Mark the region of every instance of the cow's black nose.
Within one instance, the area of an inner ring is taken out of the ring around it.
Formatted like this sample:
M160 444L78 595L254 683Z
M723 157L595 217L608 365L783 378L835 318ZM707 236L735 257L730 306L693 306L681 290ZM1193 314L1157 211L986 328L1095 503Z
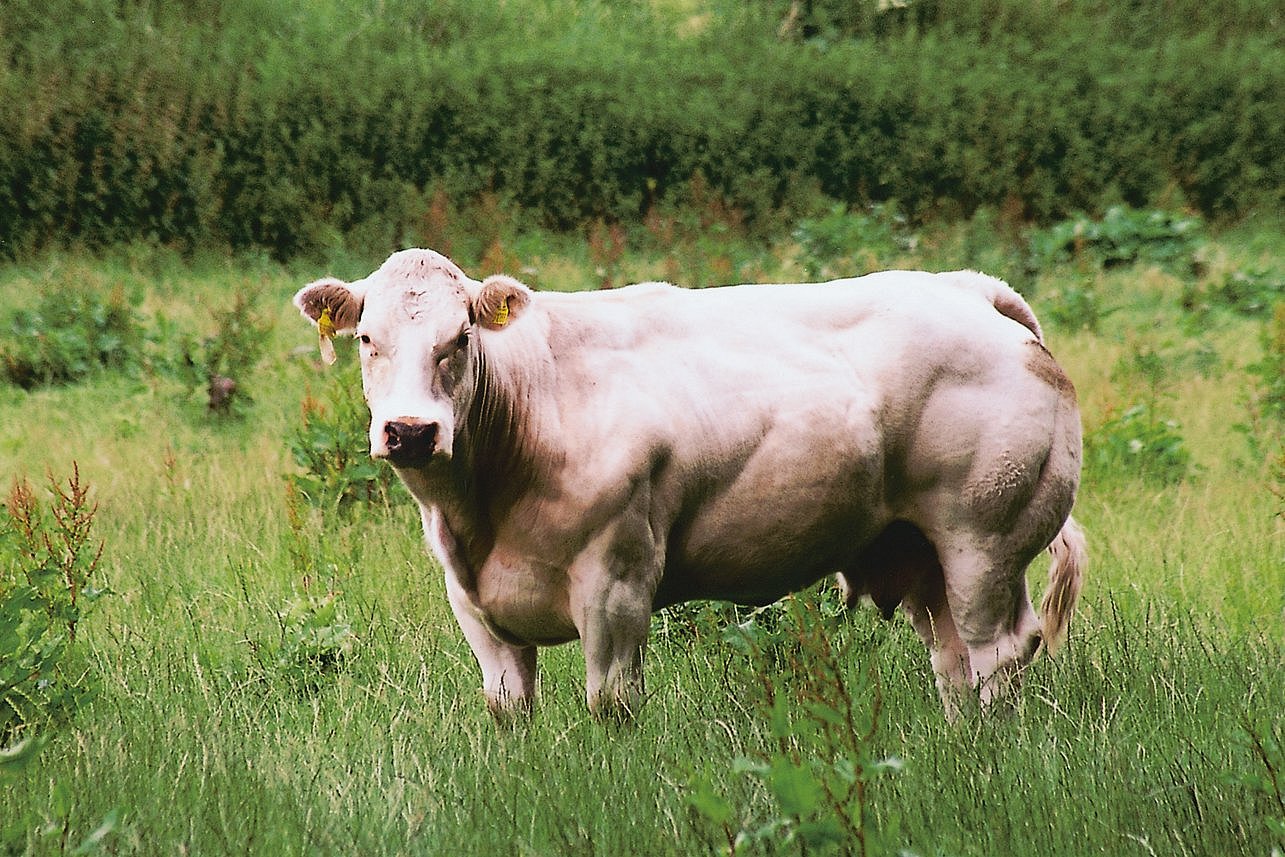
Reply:
M397 466L412 466L425 463L430 459L436 448L439 424L435 422L411 422L396 420L387 422L384 428L389 459Z

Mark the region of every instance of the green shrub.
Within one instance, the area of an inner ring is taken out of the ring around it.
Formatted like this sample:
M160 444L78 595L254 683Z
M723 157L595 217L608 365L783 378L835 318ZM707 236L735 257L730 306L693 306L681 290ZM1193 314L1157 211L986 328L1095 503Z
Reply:
M25 388L78 381L101 369L131 370L141 364L146 334L133 309L134 303L118 286L106 295L69 288L45 294L34 309L20 310L11 315L5 337L0 342L0 370L8 382Z
M1172 265L1191 262L1191 255L1202 235L1203 225L1199 219L1156 210L1140 211L1121 206L1112 206L1099 221L1081 215L1032 233L1029 239L1031 267L1038 270L1069 262L1086 263L1101 267L1111 267L1144 261Z
M1276 304L1269 325L1264 327L1261 336L1263 355L1261 359L1250 366L1249 370L1259 383L1261 394L1258 398L1264 416L1274 422L1278 429L1285 428L1285 302Z
M273 680L280 679L296 690L310 692L318 690L326 680L341 670L354 648L357 638L347 617L345 606L340 593L333 591L321 595L296 594L277 613L281 636L275 643L260 649L266 659L264 664Z
M56 839L59 852L80 855L96 853L116 830L120 822L121 812L117 809L110 810L92 831L73 847L70 838L74 801L72 786L66 781L55 782L52 788L52 804L38 812L29 810L14 817L0 819L0 850L7 854L25 853L30 847L29 839L33 831L52 845ZM7 747L0 747L0 784L12 776L19 775L48 744L48 735L29 736Z
M1176 421L1156 415L1153 407L1138 404L1109 420L1085 438L1085 466L1099 479L1110 480L1133 478L1165 485L1179 484L1190 474L1192 467L1191 457Z
M1237 744L1260 765L1253 772L1229 777L1263 799L1262 803L1269 807L1262 819L1277 847L1272 850L1273 855L1285 854L1285 730L1280 719L1271 717L1261 718L1247 712L1242 714L1241 730L1236 736Z
M179 363L180 374L188 387L205 390L209 411L220 416L239 414L252 400L247 390L247 379L261 358L271 327L255 312L254 300L243 292L238 292L228 307L212 310L211 315L216 327L212 335L199 340L189 335L183 338Z
M878 652L856 652L830 635L822 609L803 598L790 598L780 609L766 610L775 619L764 627L752 619L727 628L726 639L741 654L748 699L767 724L771 742L758 758L741 758L732 762L732 770L756 779L771 796L774 813L758 822L748 819L714 788L712 770L695 771L690 805L723 833L729 853L764 843L784 843L805 853L882 854L897 836L892 822L881 829L874 825L870 787L875 778L902 769L898 758L875 759L872 748L880 723L882 692L874 660ZM850 667L850 658L865 657L865 667L855 673Z
M1254 457L1268 464L1271 477L1280 486L1285 487L1285 302L1278 302L1275 306L1273 316L1261 332L1262 357L1247 367L1251 383L1245 402L1247 419L1234 426L1244 436Z
M6 5L0 37L7 73L0 77L0 254L16 258L51 243L107 244L143 239L186 250L205 244L266 248L279 257L330 252L345 244L374 255L419 240L438 189L460 204L494 193L551 227L638 221L654 206L682 200L698 174L754 227L813 189L855 210L890 201L914 221L1002 207L1043 223L1122 202L1138 208L1175 194L1206 216L1280 204L1285 121L1274 106L1285 81L1273 28L1250 25L1276 14L1268 0L1238 0L1233 11L1215 14L1194 4L1058 4L995 0L890 3L714 3L695 25L687 5L555 2L312 4L306 14L279 0L235 0L208 10L204 5L15 0ZM795 7L808 14L783 27Z
M868 270L887 266L886 260L897 253L915 248L916 239L909 230L905 219L889 206L873 204L866 213L851 213L842 205L836 205L823 217L800 220L792 235L802 248L801 263L809 277L815 278L864 273ZM868 263L857 266L850 260L863 255Z
M102 543L95 545L91 530L97 506L89 500L89 486L81 482L75 465L65 488L50 478L53 499L46 509L25 480L15 481L0 516L0 744L45 722L59 722L72 716L90 692L89 677L72 656L80 624L106 590L92 582L101 555Z
M1054 325L1067 330L1085 330L1096 332L1101 322L1108 312L1102 308L1098 291L1090 282L1079 284L1070 284L1051 291L1041 302L1041 318Z
M399 489L395 475L389 466L369 456L369 412L360 394L359 368L356 359L341 360L342 368L336 368L326 389L324 401L308 396L303 403L302 422L290 439L290 449L295 462L304 472L290 476L291 485L312 503L325 509L344 510L359 502L389 504ZM335 347L352 349L347 343L337 342Z
M1203 316L1215 308L1225 308L1239 315L1251 317L1265 317L1272 314L1274 307L1285 301L1285 277L1280 272L1264 268L1251 268L1243 270L1234 270L1211 282L1190 285L1185 288L1182 299L1184 309Z
M345 568L351 568L355 560L343 564L336 556L340 544L352 549L359 542L343 531L351 524L334 518L334 508L310 509L304 507L305 498L293 484L287 491L288 550L293 571L298 582L291 596L273 615L280 629L276 639L252 642L252 647L262 678L273 684L281 683L290 690L301 693L315 693L343 669L357 642L340 587Z

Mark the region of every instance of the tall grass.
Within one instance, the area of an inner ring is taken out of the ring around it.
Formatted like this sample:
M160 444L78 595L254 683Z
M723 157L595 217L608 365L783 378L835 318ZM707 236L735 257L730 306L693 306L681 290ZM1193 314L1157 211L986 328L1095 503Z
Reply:
M213 634L204 623L243 624L254 603L201 607L217 594L199 590L182 594L193 606L126 625L102 654L103 692L69 737L56 741L4 801L12 808L49 807L55 783L72 783L71 829L84 832L114 808L122 812L116 849L144 853L183 848L204 853L397 853L688 854L714 850L723 836L688 805L696 776L710 775L747 827L772 816L769 799L734 771L734 759L773 752L773 743L750 701L753 683L727 683L729 651L717 638L656 640L650 654L651 699L636 725L622 733L588 720L581 702L578 660L559 651L546 659L543 701L534 720L517 731L496 730L478 701L471 657L439 607L414 598L400 612L372 610L356 662L315 696L302 697L240 669L236 634ZM870 794L875 826L897 828L900 842L918 853L987 854L1027 853L1034 845L1052 854L1268 853L1272 800L1243 784L1263 771L1241 734L1280 707L1279 643L1240 634L1218 634L1182 610L1131 613L1098 594L1077 627L1078 640L1064 658L1031 671L1020 710L1007 719L944 727L920 646L910 629L862 613L838 633L885 640L876 648L886 711L877 748L905 761L900 773L875 781ZM419 574L380 574L379 589L423 586ZM21 846L55 851L33 831ZM382 595L353 589L359 603Z
M21 770L0 769L0 851L45 854L77 848L126 853L695 854L727 848L727 832L699 810L698 788L713 789L731 808L731 828L757 830L781 814L771 792L741 764L780 752L752 661L725 640L720 626L748 615L708 606L657 617L648 653L647 702L630 728L594 723L583 706L583 662L575 645L542 652L541 701L530 723L498 728L485 713L476 667L446 604L440 572L425 554L415 509L395 501L341 516L288 498L289 437L302 423L305 396L319 397L341 376L320 370L313 340L287 300L315 271L293 273L261 259L204 259L191 268L162 254L121 250L102 259L57 255L0 270L0 302L9 307L73 281L138 293L141 316L192 329L251 286L268 320L254 398L242 420L216 420L179 380L161 370L103 371L78 384L27 390L0 384L0 475L64 474L75 459L100 505L94 525L106 545L97 573L110 588L77 635L97 691ZM869 823L891 846L917 854L1270 854L1279 842L1280 793L1269 777L1285 701L1285 587L1280 510L1269 475L1231 424L1244 409L1264 322L1215 308L1193 339L1184 326L1183 277L1148 263L1103 271L1070 261L1037 274L1027 288L1043 316L1074 287L1096 289L1107 309L1094 330L1050 324L1049 343L1078 386L1090 436L1140 397L1174 419L1195 467L1174 485L1109 471L1088 474L1076 511L1090 534L1093 562L1067 650L1032 666L1013 713L944 724L924 650L907 623L864 611L816 619L848 655L847 685L877 670L881 714L868 748L871 758L899 757L901 768L868 784ZM698 271L712 278L798 279L805 250L795 238L763 244L674 221L667 250L646 228L629 232L615 275L623 279ZM301 683L275 659L289 631L288 604L334 596L354 637L338 668ZM883 248L878 264L938 267L1016 263L1022 253L964 223ZM596 286L601 249L528 234L520 260L546 285ZM1212 242L1223 266L1280 265L1258 226ZM798 853L798 846L768 835L737 853ZM1162 355L1163 377L1149 375L1140 352ZM380 260L342 257L357 276ZM779 682L793 682L788 659L779 659ZM801 597L824 606L830 597L818 590Z

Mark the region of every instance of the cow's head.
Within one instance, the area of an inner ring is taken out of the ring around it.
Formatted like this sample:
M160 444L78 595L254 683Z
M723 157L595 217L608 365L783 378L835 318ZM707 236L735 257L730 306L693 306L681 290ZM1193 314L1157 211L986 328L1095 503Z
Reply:
M516 322L531 302L531 292L516 280L499 274L479 282L470 279L448 258L429 250L406 250L393 254L374 274L350 284L330 277L306 285L293 298L303 315L317 325L323 340L330 335L352 335L359 339L364 392L371 411L370 450L374 458L386 458L399 468L418 468L451 456L456 429L474 393L482 337L503 331Z

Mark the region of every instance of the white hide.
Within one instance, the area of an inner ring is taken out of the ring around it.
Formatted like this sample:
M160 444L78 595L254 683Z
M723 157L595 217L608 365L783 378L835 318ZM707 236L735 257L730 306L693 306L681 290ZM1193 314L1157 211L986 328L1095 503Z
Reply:
M1080 429L1073 388L1045 349L1034 313L1005 283L976 273L887 272L823 284L751 285L691 291L657 283L586 294L533 293L509 277L477 282L432 251L403 251L344 296L329 280L302 289L295 302L314 321L327 301L346 316L358 311L364 385L372 413L371 454L383 458L397 429L428 425L431 445L391 458L424 512L425 532L447 571L450 601L482 668L487 697L494 710L528 706L534 692L535 646L581 639L586 659L588 701L596 710L631 709L641 693L642 650L652 609L700 597L763 604L835 572L854 598L867 593L887 613L900 602L929 646L948 715L968 687L979 688L983 701L1004 690L1044 637L1064 634L1083 566L1084 542L1069 517L1079 477ZM1026 593L1024 571L1030 560L1060 536L1051 577L1059 589L1055 626L1042 630Z

